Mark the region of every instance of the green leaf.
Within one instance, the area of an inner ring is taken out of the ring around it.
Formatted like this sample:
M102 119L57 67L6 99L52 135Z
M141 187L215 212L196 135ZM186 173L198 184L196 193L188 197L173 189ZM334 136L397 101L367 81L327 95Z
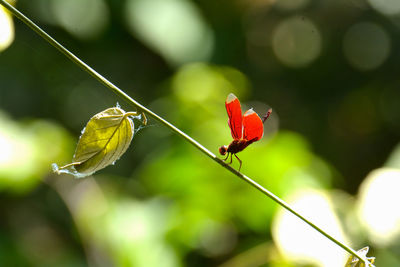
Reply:
M123 155L129 146L133 137L134 131L134 125L133 120L128 116L136 116L137 112L126 112L118 107L113 107L105 110L93 116L89 121L83 130L78 142L76 150L71 163L59 168L54 162L53 169L56 173L68 173L73 175L78 178L84 177L89 175L112 164Z

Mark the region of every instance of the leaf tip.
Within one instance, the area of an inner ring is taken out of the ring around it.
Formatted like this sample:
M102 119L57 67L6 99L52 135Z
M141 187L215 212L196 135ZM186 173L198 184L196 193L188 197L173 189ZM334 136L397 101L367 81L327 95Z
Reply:
M56 163L52 163L51 166L54 173L60 174L58 165Z
M76 170L73 166L70 166L70 164L66 165L67 166L60 167L55 163L54 162L51 166L54 173L59 174L57 175L64 174L68 174L72 175L76 178L83 178L93 174L93 172L87 173L81 173Z

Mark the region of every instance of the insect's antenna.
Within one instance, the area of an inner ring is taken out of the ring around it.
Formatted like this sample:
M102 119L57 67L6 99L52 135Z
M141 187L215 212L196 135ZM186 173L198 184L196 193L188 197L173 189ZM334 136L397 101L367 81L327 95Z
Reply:
M271 107L263 117L262 120L263 124L268 118L272 112L272 108Z

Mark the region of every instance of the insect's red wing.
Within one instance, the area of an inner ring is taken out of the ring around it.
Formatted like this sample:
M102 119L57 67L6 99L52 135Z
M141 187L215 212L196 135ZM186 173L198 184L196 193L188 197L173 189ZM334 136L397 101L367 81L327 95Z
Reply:
M252 109L248 109L243 116L243 129L244 127L243 134L243 139L254 142L255 141L257 141L263 137L264 130L263 123L259 116Z
M243 128L242 119L243 121L242 114L240 103L238 99L233 93L229 94L226 100L225 104L229 119L228 120L228 124L230 128L232 137L235 139L240 139L242 138Z

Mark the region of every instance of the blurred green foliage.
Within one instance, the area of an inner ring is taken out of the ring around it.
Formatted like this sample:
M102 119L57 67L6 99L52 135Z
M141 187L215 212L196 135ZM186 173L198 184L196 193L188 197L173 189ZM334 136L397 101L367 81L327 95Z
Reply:
M393 222L391 228L373 228L374 222L368 220L368 182L384 177L395 189L399 171L400 93L398 82L399 52L396 45L400 40L396 3L391 9L378 1L288 0L233 1L147 0L110 1L106 0L64 1L52 0L18 0L16 6L77 55L136 99L186 132L216 154L220 145L227 145L231 140L224 103L226 96L232 92L241 100L243 110L253 107L261 116L270 106L275 111L266 123L264 138L237 155L243 160L242 171L279 196L291 200L299 191L312 189L325 198L330 214L339 221L334 225L355 248L369 245L378 266L400 266L399 248L400 215L393 211L384 219ZM276 204L213 162L180 138L151 119L148 126L136 133L129 149L117 163L88 178L77 180L67 175L56 176L51 171L51 163L66 164L70 162L80 132L91 116L122 101L78 68L19 21L10 22L1 8L0 27L6 38L0 37L0 207L0 266L296 266L323 265L326 261L310 259L284 246L281 238L269 229L284 227ZM371 201L382 205L382 212L397 200L395 193L384 197L385 192L373 192L379 196ZM130 107L120 102L123 109L130 112ZM304 240L304 249L313 240ZM324 253L312 251L316 258ZM367 174L383 166L379 171Z

